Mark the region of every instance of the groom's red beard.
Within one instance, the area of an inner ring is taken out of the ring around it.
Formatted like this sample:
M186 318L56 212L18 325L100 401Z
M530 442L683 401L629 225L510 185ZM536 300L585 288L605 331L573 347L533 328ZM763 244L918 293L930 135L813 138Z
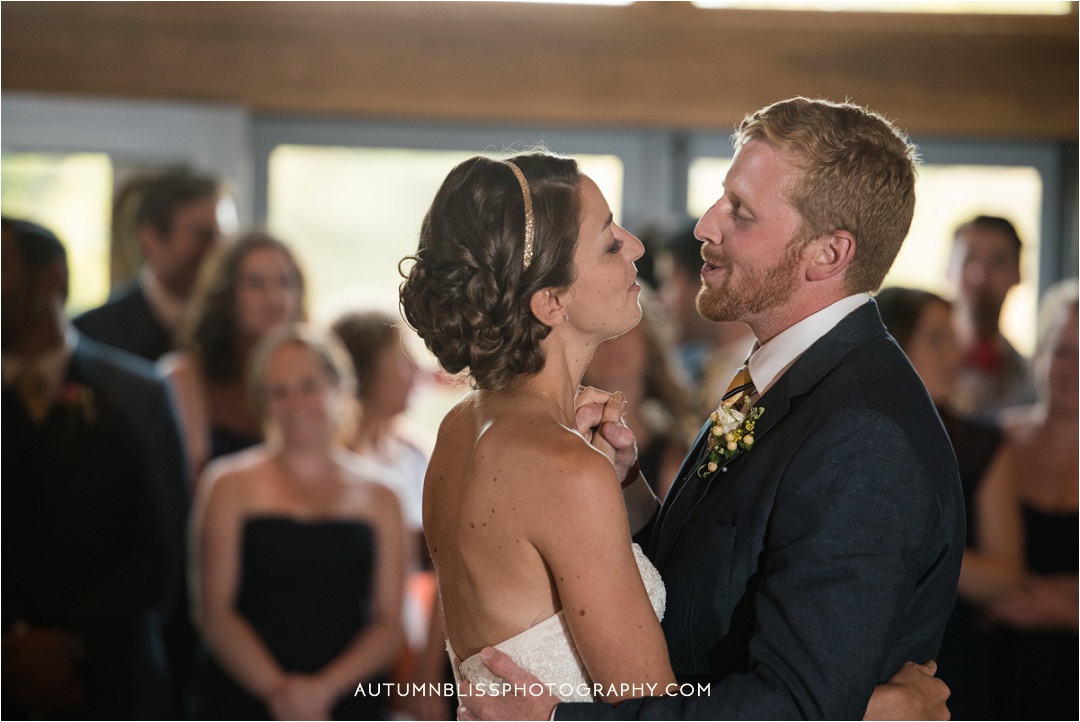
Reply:
M705 319L716 322L733 321L747 322L765 311L786 304L793 296L798 286L800 259L804 244L792 241L788 246L786 253L778 262L761 273L749 276L743 275L736 279L733 275L733 265L730 259L705 256L705 262L726 271L720 286L711 287L703 281L696 299L697 310Z

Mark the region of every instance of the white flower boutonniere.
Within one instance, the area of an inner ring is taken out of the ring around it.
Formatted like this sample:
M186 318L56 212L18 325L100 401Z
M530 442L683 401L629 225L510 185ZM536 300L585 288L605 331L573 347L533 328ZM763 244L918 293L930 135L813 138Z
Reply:
M730 405L723 404L711 414L706 461L698 468L698 476L703 477L716 471L722 461L732 457L741 450L749 450L755 442L753 434L756 422L764 412L764 408L752 406L749 398L744 396L734 404Z

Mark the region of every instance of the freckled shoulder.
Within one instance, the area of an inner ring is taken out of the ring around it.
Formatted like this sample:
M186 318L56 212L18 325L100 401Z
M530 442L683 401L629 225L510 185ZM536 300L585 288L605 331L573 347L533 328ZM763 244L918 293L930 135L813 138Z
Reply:
M577 433L547 419L535 424L516 418L512 423L503 426L486 441L492 449L513 457L515 470L550 504L543 504L557 512L567 502L577 503L583 495L588 496L607 490L619 492L619 485L612 463Z

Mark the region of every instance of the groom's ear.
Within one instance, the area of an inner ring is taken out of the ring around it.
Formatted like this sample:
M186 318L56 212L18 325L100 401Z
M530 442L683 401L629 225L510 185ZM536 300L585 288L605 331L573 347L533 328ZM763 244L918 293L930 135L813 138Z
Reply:
M550 327L554 327L564 322L566 313L565 308L555 288L546 288L534 292L530 299L530 307L533 314L540 322Z
M806 277L811 281L824 281L838 276L842 278L854 257L856 246L856 240L853 234L845 230L837 230L830 234L811 241L808 249Z

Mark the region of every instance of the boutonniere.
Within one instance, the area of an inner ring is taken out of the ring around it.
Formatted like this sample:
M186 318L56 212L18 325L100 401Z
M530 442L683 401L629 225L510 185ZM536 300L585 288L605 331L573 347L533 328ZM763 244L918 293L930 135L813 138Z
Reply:
M93 389L76 381L68 381L61 386L57 398L57 403L67 410L79 412L86 423L91 425L96 419L96 409Z
M730 458L742 450L749 450L755 442L753 434L756 422L764 412L764 407L753 407L749 398L744 396L731 405L723 404L711 414L706 461L698 468L698 476L703 477L716 471L722 461Z

